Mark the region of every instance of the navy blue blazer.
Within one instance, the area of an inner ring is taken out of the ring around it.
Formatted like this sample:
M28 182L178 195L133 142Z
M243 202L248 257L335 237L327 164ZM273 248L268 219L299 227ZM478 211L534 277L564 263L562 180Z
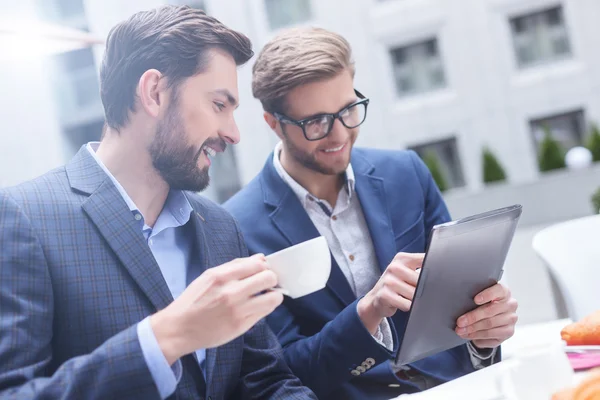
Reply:
M403 393L418 391L410 382L399 380L391 370L389 361L398 348L390 352L376 342L361 322L356 311L357 299L336 262L332 256L332 271L325 289L298 299L285 298L284 303L266 319L284 348L285 357L293 372L322 399L389 399ZM433 226L450 220L450 216L439 191L427 168L413 151L391 151L357 148L352 151L351 161L355 174L355 188L365 216L382 273L398 252L424 252L429 234ZM224 205L239 222L250 253L271 253L318 236L318 232L295 194L278 174L273 165L271 154L259 175ZM474 371L466 346L460 346L411 364L413 368L444 382ZM396 347L407 323L407 314L400 311L392 317L394 342ZM357 377L350 372L367 361L376 365Z
M137 334L137 323L174 300L136 220L115 186L84 146L71 162L34 180L12 188L0 190L0 399L160 399L159 393L144 359ZM171 399L302 399L314 397L289 370L277 338L262 320L248 332L229 343L206 351L206 384L194 354L182 357L183 375ZM192 193L186 193L194 211L186 228L195 238L194 258L202 270L248 255L238 227L232 217L219 206Z

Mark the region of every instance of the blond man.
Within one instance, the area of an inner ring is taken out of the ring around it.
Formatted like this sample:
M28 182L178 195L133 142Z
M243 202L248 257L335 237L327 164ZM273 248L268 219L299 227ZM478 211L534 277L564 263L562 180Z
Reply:
M404 393L419 391L466 374L499 360L499 345L513 334L517 304L507 288L499 284L485 290L474 299L480 307L456 321L456 334L469 340L468 344L439 353L407 366L394 365L393 358L399 347L412 299L428 236L433 225L448 221L450 216L438 189L426 167L414 152L353 148L361 125L366 120L369 101L354 85L355 69L349 44L343 37L323 29L303 28L284 32L267 44L258 57L253 70L253 94L263 104L265 121L281 141L267 160L260 174L224 206L239 220L250 253L270 253L321 235L327 239L332 255L333 267L326 289L298 299L287 298L267 320L284 348L286 360L296 375L322 399L389 399Z

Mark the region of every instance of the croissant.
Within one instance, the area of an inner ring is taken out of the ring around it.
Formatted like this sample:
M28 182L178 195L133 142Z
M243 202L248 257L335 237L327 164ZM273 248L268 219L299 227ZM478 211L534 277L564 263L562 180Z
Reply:
M567 342L568 345L600 345L600 310L599 310L583 318L579 321L566 326L561 332L562 339Z
M596 369L591 372L579 385L574 388L569 388L554 394L551 400L600 400L600 369Z

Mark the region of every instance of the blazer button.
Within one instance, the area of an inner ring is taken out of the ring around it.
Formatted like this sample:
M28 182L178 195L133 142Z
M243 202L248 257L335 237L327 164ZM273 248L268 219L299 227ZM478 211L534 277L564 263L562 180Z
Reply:
M366 370L363 366L359 366L355 369L358 371L361 373L367 372L366 371Z
M375 365L375 360L372 358L367 358L365 361L368 365L372 367L373 366Z
M362 365L362 367L366 369L367 370L371 368L371 365L367 364L369 363L363 362Z
M351 373L354 376L359 376L360 374L360 372L359 371L355 369L356 370L352 370Z

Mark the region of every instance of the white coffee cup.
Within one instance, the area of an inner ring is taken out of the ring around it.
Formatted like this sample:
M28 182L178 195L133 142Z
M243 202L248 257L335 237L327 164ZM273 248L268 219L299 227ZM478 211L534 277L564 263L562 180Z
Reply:
M306 241L267 256L267 261L268 267L276 273L278 277L278 285L284 294L292 298L297 298L317 291L325 287L331 271L331 256L326 240L323 236Z

